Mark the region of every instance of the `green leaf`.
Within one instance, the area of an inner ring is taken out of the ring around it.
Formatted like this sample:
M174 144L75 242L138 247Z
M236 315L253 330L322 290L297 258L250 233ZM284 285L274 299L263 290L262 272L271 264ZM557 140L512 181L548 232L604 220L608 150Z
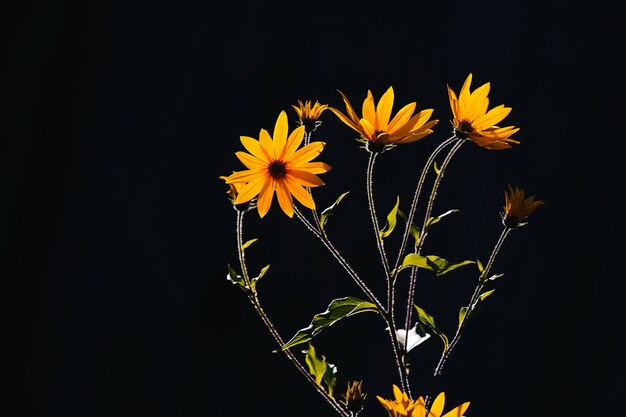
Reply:
M420 228L415 225L416 224L411 224L409 230L409 231L414 238L415 242L419 242L420 234ZM398 210L398 214L400 218L404 220L406 224L407 219L406 215L400 210Z
M313 345L309 344L309 347L306 353L305 361L308 366L310 374L315 378L317 385L321 386L322 380L327 368L326 361L322 358L318 357L314 348Z
M320 332L343 318L352 316L359 313L368 312L375 312L380 313L375 304L352 297L343 297L345 298L336 299L331 302L325 312L315 315L312 320L309 326L298 331L281 349L284 350L309 341Z
M397 215L399 203L399 195L396 199L396 203L395 205L387 216L386 223L382 230L379 233L381 239L385 238L385 237L389 236L394 229L396 225L397 221Z
M441 331L436 326L434 317L430 315L424 310L415 304L414 306L418 314L418 320L425 326L431 329L432 332L437 335L442 339L444 346L444 351L447 351L449 343L447 336Z
M468 309L469 308L464 306L463 308L462 306L459 312L459 318L458 327L460 327L463 321L464 321L467 314Z
M488 296L492 295L495 291L495 289L484 292L479 297L480 302L481 301L484 301Z
M436 273L438 277L462 266L475 263L475 261L466 260L458 263L452 263L444 259L434 255L430 255L424 256L413 253L407 255L404 259L402 264L400 270L410 267L416 267L430 270Z
M236 285L244 291L248 290L247 286L246 286L244 278L235 271L229 264L227 267L228 271L227 276L227 280L228 280L235 285Z
M320 227L324 232L327 221L329 217L334 213L334 211L341 201L349 192L344 192L346 193L341 194L335 202L334 204L322 211L320 218Z
M337 380L337 368L335 365L328 363L323 355L318 356L315 349L312 344L309 343L309 347L306 352L305 361L309 369L310 374L315 378L317 385L322 386L323 382L326 386L328 394L332 397Z
M269 264L263 268L260 272L259 275L251 280L251 286L253 291L256 291L256 285L259 280L265 275L270 266Z
M242 250L244 250L254 243L255 242L259 240L255 238L256 239L253 239L249 240L242 245Z
M434 172L435 171L437 175L439 175L441 171L437 166L437 164L435 160L433 163Z
M443 217L448 216L448 215L459 211L458 209L452 209L438 216L430 217L427 222L426 225L427 228L434 224L438 223Z

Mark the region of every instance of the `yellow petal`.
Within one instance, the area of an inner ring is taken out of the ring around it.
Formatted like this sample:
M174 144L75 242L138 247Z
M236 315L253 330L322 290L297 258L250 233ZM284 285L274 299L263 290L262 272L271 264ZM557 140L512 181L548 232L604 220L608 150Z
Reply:
M294 130L289 136L287 140L286 146L285 146L283 151L279 157L281 160L290 158L294 154L298 148L302 143L305 133L305 126L302 125Z
M290 180L294 180L298 183L302 185L312 187L316 187L324 184L324 182L316 175L312 173L306 171L296 170L290 170L288 176Z
M234 154L247 168L252 169L262 169L267 167L268 163L261 160L243 151L239 151Z
M372 141L376 141L376 135L374 127L371 125L369 121L365 119L361 119L359 122L359 130L363 136L363 137Z
M356 126L357 123L359 119L358 115L357 115L346 96L345 96L343 92L339 91L340 95L341 95L345 105L348 116L351 120L353 125Z
M445 403L445 393L441 391L440 395L439 393L433 402L433 403L431 407L431 413L433 413L436 417L440 417L443 411Z
M485 83L474 91L469 98L467 102L464 110L463 117L469 119L467 120L474 121L478 117L483 115L479 112L484 108L484 102L487 98L490 88L490 83Z
M251 154L260 159L266 160L268 162L267 156L264 152L263 154L259 141L253 138L246 136L240 136L240 140L245 149Z
M272 161L276 159L276 155L274 149L274 144L272 139L269 133L266 129L261 129L259 135L259 140L262 150L268 157L268 161Z
M460 91L458 100L460 105L461 110L464 110L469 99L470 97L470 87L472 80L472 74L470 73L467 77Z
M465 402L447 413L442 417L462 417L468 408L470 404L470 402Z
M273 139L276 159L282 159L283 152L285 144L287 139L288 131L288 121L287 116L284 110L280 112L275 124L273 134Z
M237 204L241 204L249 201L258 195L262 189L265 183L265 178L258 177L243 186L238 195L235 202Z
M374 100L373 95L369 89L367 96L363 103L362 110L362 117L370 122L370 124L375 125L376 123L376 114Z
M392 87L389 87L388 89L379 100L376 110L376 126L377 130L382 131L387 131L387 126L389 122L391 115L393 105L394 101L394 91Z
M276 181L276 194L279 205L285 214L290 217L293 217L294 211L294 207L292 198L285 181Z
M398 111L398 112L394 117L389 123L386 129L388 133L393 134L395 130L400 128L409 121L416 107L416 103L413 102L406 105Z
M314 201L309 192L305 189L299 184L287 177L285 182L284 182L290 194L294 196L300 203L306 207L311 209L315 209L315 205Z
M259 196L257 202L257 206L258 212L261 218L265 216L269 210L273 197L275 186L275 181L269 177L268 181L264 181L261 189L259 192Z
M309 162L320 154L325 146L324 142L315 141L301 148L292 155L284 160L288 169L292 166L298 166L305 163Z

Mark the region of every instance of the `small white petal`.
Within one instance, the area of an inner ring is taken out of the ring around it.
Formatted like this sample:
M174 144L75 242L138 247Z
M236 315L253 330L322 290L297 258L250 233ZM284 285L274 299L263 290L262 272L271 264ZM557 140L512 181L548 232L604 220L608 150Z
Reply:
M412 349L420 344L429 338L430 338L430 334L426 333L422 336L418 334L415 327L408 331L407 352L411 351ZM405 329L398 329L396 332L397 338L400 345L404 346L406 339L406 335L407 333Z

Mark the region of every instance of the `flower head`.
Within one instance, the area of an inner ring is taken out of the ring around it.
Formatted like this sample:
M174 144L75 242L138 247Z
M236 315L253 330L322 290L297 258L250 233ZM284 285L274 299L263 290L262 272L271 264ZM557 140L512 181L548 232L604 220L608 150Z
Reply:
M257 199L254 198L247 202L249 204L237 204L236 201L239 194L245 183L227 183L228 189L226 192L229 200L235 209L242 211L247 211L256 208L256 203ZM219 178L225 181L227 181L229 177L227 176L220 176ZM237 172L234 170L233 174Z
M345 396L345 402L346 408L350 411L354 413L359 413L363 408L363 402L368 395L362 392L362 381L352 381L347 384L347 388Z
M487 82L470 93L470 86L472 79L471 72L466 79L460 91L458 98L454 91L448 85L448 96L453 115L452 123L457 137L468 138L481 147L492 150L511 148L511 143L519 145L519 141L509 138L520 129L513 126L502 127L496 126L509 114L512 109L503 105L497 106L488 111L489 101L488 96L491 84Z
M546 203L541 200L535 200L535 196L532 196L525 198L525 191L517 187L513 189L509 184L508 188L505 192L505 204L502 216L502 220L504 225L510 228L515 228L527 224L526 220L531 213L539 206Z
M399 387L393 384L394 400L386 400L377 395L377 398L383 407L388 411L389 417L426 417L426 408L424 399L420 396L417 400L411 400L406 393L402 392ZM466 411L470 404L468 401L451 410L444 415L442 415L445 403L445 395L442 391L435 399L431 407L428 417L462 417L464 412Z
M324 142L313 142L299 149L305 135L305 127L301 126L289 133L287 116L285 111L281 111L275 124L272 136L266 129L260 129L259 140L245 136L240 137L241 142L248 152L236 152L236 156L248 169L239 172L235 172L226 178L226 184L242 184L234 203L241 204L249 201L258 196L257 206L260 217L264 217L269 210L275 192L280 207L289 217L293 217L294 209L293 197L304 206L311 209L315 209L315 203L309 192L305 187L315 187L323 185L323 181L316 175L329 171L332 167L322 162L310 162L318 156L325 146Z
M362 106L362 117L358 116L344 93L340 92L346 108L347 115L334 108L329 108L341 121L360 134L359 141L366 143L369 150L380 152L393 145L414 142L433 132L431 129L439 120L429 120L434 109L424 109L413 115L416 108L416 103L412 102L401 108L390 121L394 100L394 89L390 86L376 105L371 91L369 90Z
M321 122L318 120L322 113L327 110L329 106L325 104L320 104L317 100L312 106L310 100L304 101L298 100L298 106L292 105L297 114L299 119L299 123L305 127L305 131L309 133L313 131L318 127Z

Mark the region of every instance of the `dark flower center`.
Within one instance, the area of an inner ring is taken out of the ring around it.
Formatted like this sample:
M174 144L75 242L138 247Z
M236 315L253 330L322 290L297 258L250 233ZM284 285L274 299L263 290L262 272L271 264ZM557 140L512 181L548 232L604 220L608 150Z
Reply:
M471 123L472 122L470 122L466 120L462 120L460 125L459 130L466 133L470 133L474 131L474 129Z
M283 161L273 161L269 166L268 170L270 175L275 179L280 179L284 177L286 175L287 171L286 167Z

